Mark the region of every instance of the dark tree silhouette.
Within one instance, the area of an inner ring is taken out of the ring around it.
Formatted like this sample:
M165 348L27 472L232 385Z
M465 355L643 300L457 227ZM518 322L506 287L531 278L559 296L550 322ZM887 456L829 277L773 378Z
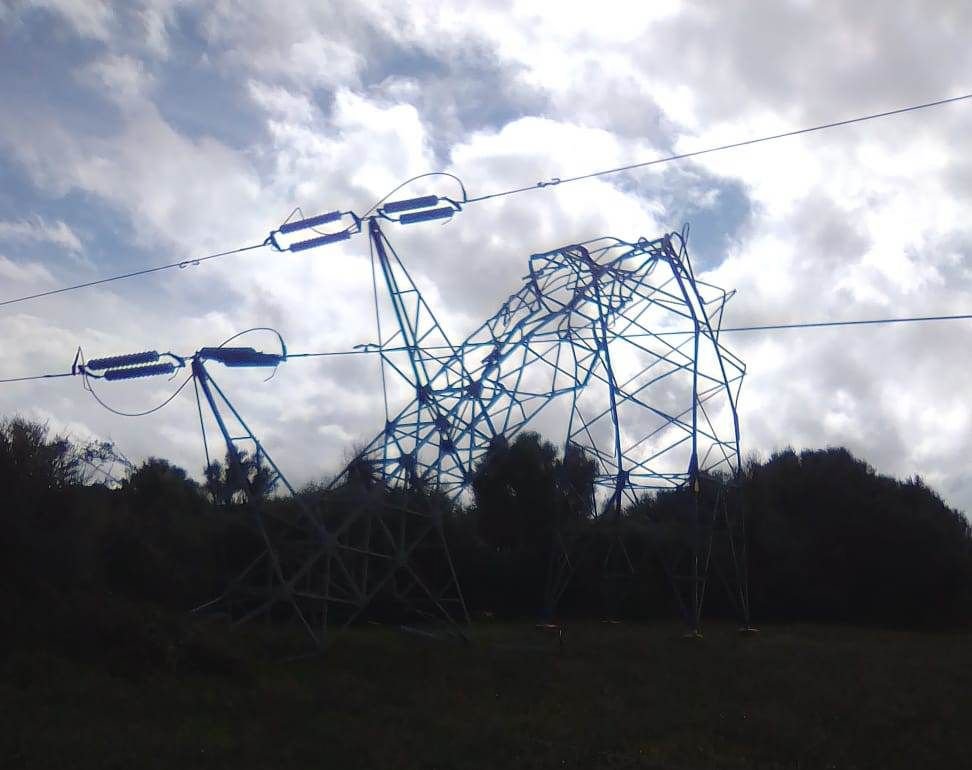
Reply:
M83 449L36 422L15 418L0 421L0 528L0 595L24 639L90 639L92 656L99 647L96 617L131 611L115 604L121 600L182 611L216 595L225 581L253 559L254 539L241 506L241 484L218 462L205 469L202 487L179 467L155 457L132 469L116 490L94 482L84 470ZM764 463L749 457L741 482L748 543L753 618L758 623L780 620L821 620L946 627L969 623L972 606L972 534L966 517L948 506L918 476L904 481L883 476L842 448L811 451L780 450ZM598 532L593 516L594 461L570 448L564 457L535 433L524 433L511 442L496 441L474 472L475 503L466 510L445 507L432 489L409 493L381 488L368 466L356 469L344 487L325 491L324 484L310 485L301 495L338 525L363 498L390 510L434 504L445 512L445 529L469 608L509 615L533 615L541 606L554 535L560 531ZM625 583L630 599L607 606L600 560L578 558L568 606L572 614L599 616L605 611L623 618L673 614L671 598L659 570L648 568ZM677 493L644 499L621 521L641 540L633 546L643 555L664 551L667 538L677 545L687 499ZM246 456L243 470L256 495L270 497L273 491L269 469ZM277 521L296 514L296 507L283 497L265 500ZM732 611L712 590L706 606L715 613ZM653 526L636 526L640 517Z
M213 502L227 506L235 502L242 502L248 494L255 500L266 500L276 488L277 482L274 472L261 456L244 452L240 452L240 469L235 468L231 455L227 452L224 463L214 460L204 468L204 486Z
M593 484L596 466L581 449L570 447L564 459L559 459L556 447L533 432L525 432L518 435L511 444L501 437L494 440L485 456L476 467L473 483L479 532L484 541L497 550L522 550L547 551L555 527L587 519L593 513Z

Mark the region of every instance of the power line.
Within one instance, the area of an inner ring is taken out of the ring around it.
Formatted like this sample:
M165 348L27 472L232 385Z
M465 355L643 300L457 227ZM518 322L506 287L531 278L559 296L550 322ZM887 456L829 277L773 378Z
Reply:
M718 333L762 331L771 331L836 327L948 321L972 320L972 313L966 314L879 318L877 319L801 322L731 327L722 328ZM330 357L401 352L408 352L411 348L402 346L390 348L378 348L331 351L287 353L283 360L306 358ZM75 376L77 373L68 373L45 374L4 379L0 379L0 384ZM496 344L492 341L450 347L445 345L422 347L422 351L433 350L452 350L457 351L467 350L471 347L491 347ZM627 338L669 336L694 334L693 330L650 332L624 335ZM175 396L187 384L186 380L169 400ZM551 332L551 339L558 333Z
M340 356L351 355L370 354L383 352L377 348L372 350L355 350L316 352L288 353L287 359ZM402 347L389 349L386 348L384 352L401 351L407 350L409 348ZM448 346L433 346L435 347L422 348L423 350L438 349L449 349Z
M260 248L268 244L264 242L200 257L188 259L159 266L140 270L46 291L7 300L0 301L0 307L30 300L37 299L62 293L120 280L149 274L175 268L184 268L197 265L205 261L211 260Z
M460 180L452 174L443 174L457 179L463 194L463 205L519 193L622 172L690 158L726 150L877 119L972 99L972 94L957 96L809 127L668 156L564 178L557 177L530 185L468 198ZM1 301L0 307L80 289L175 268L184 268L197 265L202 262L248 251L268 245L269 240L261 243L144 269ZM421 176L437 175L444 172L432 172ZM369 210L369 215L381 201Z
M717 330L717 334L756 331L772 331L802 329L836 327L946 321L972 320L972 314L922 316L851 320L804 322L728 327ZM396 352L404 352L410 349L404 346L391 348L356 349L343 351L288 353L286 359L297 358L325 357ZM667 331L626 334L625 338L635 338L686 335L694 334L694 330ZM467 350L471 347L493 347L495 342L490 341L464 345L461 344L451 347L445 345L422 347L421 350ZM549 338L554 339L559 337L558 332L549 332Z
M548 181L542 181L535 184L483 195L468 199L463 203L470 203L568 183L695 157L721 151L824 130L949 104L965 100L972 99L972 94L957 96L891 110L813 126L770 135L668 156L565 178L556 177Z
M73 373L67 372L68 373L46 374L4 379L0 379L0 384L5 383L11 383L45 379L49 379L73 376Z
M808 328L818 328L848 326L907 323L963 320L972 320L972 314L926 316L857 320L809 322L801 323L761 325L723 328L720 333L733 332L763 331Z

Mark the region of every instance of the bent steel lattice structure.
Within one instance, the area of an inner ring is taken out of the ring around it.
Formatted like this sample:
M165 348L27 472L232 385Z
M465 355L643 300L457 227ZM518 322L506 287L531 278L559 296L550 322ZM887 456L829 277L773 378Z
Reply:
M744 622L749 622L740 537L732 531L740 522L730 518L727 487L741 468L737 403L746 366L719 341L722 318L730 293L696 279L686 247L687 231L632 243L606 238L534 255L523 287L504 302L498 312L458 345L450 344L409 278L405 290L394 268L404 269L375 221L369 233L391 296L414 296L413 303L399 302L394 308L404 335L374 346L388 367L403 375L416 397L391 419L360 455L390 484L419 485L439 489L456 501L468 490L476 464L497 437L509 438L541 419L544 410L558 413L552 424L564 424L563 447L581 449L596 462L597 515L620 521L624 509L636 505L647 493L691 489L697 510L705 478L709 510L694 513L698 524L684 555L662 555L689 624L697 631L713 535L719 521L727 532ZM554 556L546 602L550 613L567 584L571 558L568 533L558 533L561 550ZM618 550L630 564L622 540ZM408 367L394 361L404 353Z
M458 346L440 345L430 352L421 346L433 327L445 339L429 313L429 330L422 330L417 319L404 348L412 359L411 373L404 370L382 346L375 346L389 366L404 375L415 388L415 398L393 418L361 454L390 482L422 482L457 498L469 485L473 466L496 436L513 437L554 401L567 400L569 416L564 443L585 449L601 465L596 484L608 494L601 510L619 509L646 491L677 488L689 483L699 474L734 476L740 467L739 432L735 406L746 367L719 342L719 328L729 294L694 279L682 233L632 244L609 238L534 255L524 287L506 300L498 312ZM375 234L376 249L385 249L381 232ZM427 312L418 299L414 319Z
M696 279L686 248L687 231L633 242L604 238L533 255L523 286L461 344L452 344L380 226L383 220L403 224L447 219L462 208L463 201L431 196L383 203L363 218L341 210L281 225L266 241L278 250L296 252L345 240L366 230L371 248L377 342L360 347L379 356L386 421L382 430L331 484L324 497L312 506L299 496L206 368L207 361L234 367L274 367L288 359L282 338L279 354L236 347L203 348L188 358L151 351L88 361L77 373L110 381L169 374L188 367L194 385L206 452L204 405L215 421L227 450L228 470L259 542L258 555L215 603L242 620L286 607L320 647L327 643L329 625L349 623L379 599L390 597L416 611L421 604L449 623L469 619L442 530L442 507L467 496L477 464L496 440L508 440L526 428L561 429L564 451L582 451L597 464L593 507L599 520L613 522L611 549L634 569L621 527L626 513L657 493L688 491L693 499L689 536L663 559L691 628L696 632L715 531L722 521L738 580L740 606L748 623L743 549L727 500L741 465L736 405L746 367L720 341L721 320L730 294ZM557 531L552 551L545 609L552 611L568 582L584 533ZM285 512L266 494L278 482L290 493L296 506ZM283 246L282 238L310 228L317 236ZM392 412L395 395L404 387L404 407ZM266 471L259 483L249 473L255 467Z

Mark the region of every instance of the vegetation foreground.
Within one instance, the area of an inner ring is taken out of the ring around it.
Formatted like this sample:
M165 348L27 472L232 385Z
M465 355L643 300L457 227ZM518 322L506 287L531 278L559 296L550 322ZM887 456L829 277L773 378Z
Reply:
M896 768L972 766L972 749L964 734L972 716L972 636L802 625L767 627L756 637L740 637L730 625L709 626L703 640L683 639L678 625L581 623L572 625L562 653L555 636L526 624L476 624L471 643L433 641L375 625L349 630L324 657L289 663L253 663L273 640L256 626L233 634L218 626L196 627L195 657L163 662L148 673L142 664L126 667L123 656L85 664L52 653L18 652L6 659L0 678L2 761L4 767L233 767L435 768L624 767Z

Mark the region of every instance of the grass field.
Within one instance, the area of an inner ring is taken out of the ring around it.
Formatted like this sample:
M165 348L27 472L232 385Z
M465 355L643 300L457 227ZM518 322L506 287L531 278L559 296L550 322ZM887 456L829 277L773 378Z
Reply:
M326 657L287 664L244 663L260 632L247 630L230 641L234 654L194 669L132 674L35 651L11 653L0 672L0 767L98 768L215 767L238 768L735 768L972 768L972 635L920 634L845 627L800 626L766 627L757 637L739 637L732 628L709 624L704 640L684 640L677 626L591 623L572 624L566 650L559 654L556 638L527 624L477 624L471 645L433 641L370 625L344 634ZM218 649L223 631L213 629L209 643Z

